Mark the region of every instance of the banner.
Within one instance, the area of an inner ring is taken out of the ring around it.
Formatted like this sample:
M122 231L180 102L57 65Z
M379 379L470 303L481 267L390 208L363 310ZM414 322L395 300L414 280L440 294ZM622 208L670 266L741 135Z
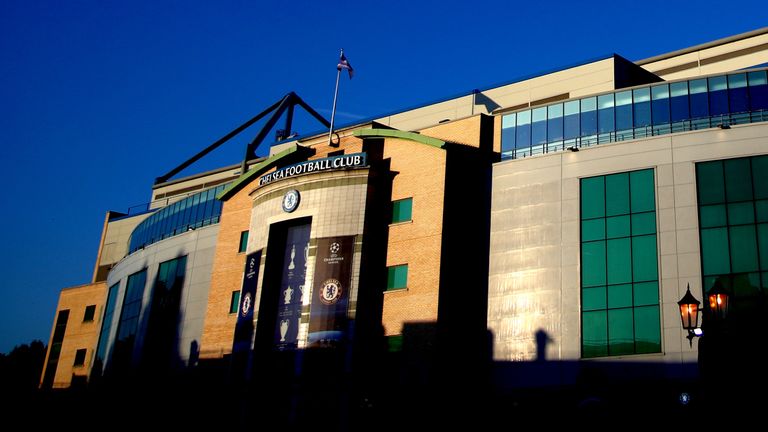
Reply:
M254 303L258 280L259 269L262 251L260 250L247 255L241 293L233 345L233 353L246 352L250 351L252 344L254 327L253 323L254 313Z
M308 341L308 347L331 347L339 345L343 340L347 322L347 313L350 293L352 260L354 253L354 236L321 238L317 240L317 256L314 273Z
M310 224L305 224L288 227L286 231L286 238L283 263L283 270L279 290L274 335L274 345L279 350L292 350L297 348L298 342L298 332L301 314L302 301L305 283L307 262L309 250Z

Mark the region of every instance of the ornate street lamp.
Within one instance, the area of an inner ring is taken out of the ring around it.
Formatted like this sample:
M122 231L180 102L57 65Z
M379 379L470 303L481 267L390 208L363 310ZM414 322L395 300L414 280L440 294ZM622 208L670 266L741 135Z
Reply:
M700 302L690 293L690 284L688 284L686 293L678 303L681 313L681 317L683 329L688 331L687 339L689 340L689 344L692 348L692 341L695 336L695 331L698 327L698 320L700 309Z
M680 310L683 329L688 331L687 339L689 340L689 345L692 346L692 341L694 337L703 335L698 325L701 303L690 293L690 284L688 284L686 293L678 303ZM712 289L707 296L709 304L709 310L707 316L716 321L721 321L727 316L730 300L729 295L723 288L721 283L717 281Z

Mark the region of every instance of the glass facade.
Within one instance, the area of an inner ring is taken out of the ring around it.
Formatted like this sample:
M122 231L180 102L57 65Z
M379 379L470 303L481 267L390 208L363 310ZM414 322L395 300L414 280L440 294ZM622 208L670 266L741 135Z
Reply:
M731 315L737 317L764 305L766 301L765 293L768 289L768 155L697 163L696 169L703 285L706 293L717 283L722 284L725 289L733 295L731 303Z
M642 170L581 179L581 272L582 358L595 357L660 352L660 322L654 173L652 169Z
M142 303L146 282L146 269L129 276L127 280L126 289L119 320L115 342L114 352L112 356L114 362L120 366L117 367L124 367L130 364L133 353L134 344L139 328L139 321L142 307Z
M190 196L160 209L139 224L132 233L129 244L129 254L146 246L187 231L209 225L218 223L221 214L222 202L215 198L217 194L225 189L230 184L224 184Z
M406 264L404 265L400 265L388 267L387 290L403 289L407 287L408 265Z
M571 147L579 147L684 131L708 128L723 124L741 124L768 120L768 80L765 69L706 78L658 84L563 102L509 114L502 116L502 159L509 159L562 150Z
M120 283L118 281L109 288L101 330L99 336L99 341L97 345L96 356L96 361L102 366L106 358L106 348L111 329Z
M412 198L405 199L393 201L392 223L396 223L410 221L412 220Z

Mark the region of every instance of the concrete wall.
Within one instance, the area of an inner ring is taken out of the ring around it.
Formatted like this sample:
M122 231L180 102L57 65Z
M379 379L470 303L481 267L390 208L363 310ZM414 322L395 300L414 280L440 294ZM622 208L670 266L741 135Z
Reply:
M546 358L554 360L578 360L580 356L580 267L579 178L649 168L655 170L657 214L657 228L661 313L662 353L609 358L613 360L652 361L670 363L697 362L697 340L690 349L682 329L677 304L690 282L691 291L701 299L701 275L695 171L695 162L765 154L768 150L768 124L734 126L728 130L714 129L667 135L661 137L589 147L577 152L567 152L502 162L494 166L489 286L488 327L493 333L493 358L502 361L525 361L536 359L535 332L541 329L549 334L551 342L547 347Z
M140 325L135 346L134 359L140 353L145 335L154 285L160 263L182 256L187 256L185 277L180 301L180 337L177 348L181 360L185 362L189 360L191 346L193 342L200 346L212 269L215 245L219 229L218 224L201 228L157 242L126 257L113 268L107 279L107 287L120 282L117 300L106 352L111 352L119 322L128 276L146 268L147 276L139 321Z

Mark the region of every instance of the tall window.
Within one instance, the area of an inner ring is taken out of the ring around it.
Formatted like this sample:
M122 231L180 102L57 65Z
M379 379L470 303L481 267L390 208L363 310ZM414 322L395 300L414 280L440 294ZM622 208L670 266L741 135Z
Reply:
M110 287L109 289L101 330L99 336L99 340L96 353L96 362L98 362L101 367L106 360L106 347L110 334L119 288L119 281Z
M130 365L135 341L138 330L143 297L146 283L146 269L129 276L127 280L126 289L117 330L117 335L114 350L113 359L117 367L120 368Z
M248 230L241 232L239 246L238 253L242 253L246 252L249 234Z
M661 352L659 310L654 173L652 169L581 179L581 256L582 356L586 358L655 352Z
M405 199L393 201L392 223L396 223L410 221L412 220L412 198L407 198Z
M733 294L730 315L735 318L743 319L759 312L768 286L768 156L751 157L698 163L696 167L703 281L705 291L709 291L717 282Z
M407 288L408 266L406 263L405 265L399 265L388 267L387 290L393 290Z
M236 313L238 311L240 298L240 291L232 291L229 310L229 313L232 314Z

